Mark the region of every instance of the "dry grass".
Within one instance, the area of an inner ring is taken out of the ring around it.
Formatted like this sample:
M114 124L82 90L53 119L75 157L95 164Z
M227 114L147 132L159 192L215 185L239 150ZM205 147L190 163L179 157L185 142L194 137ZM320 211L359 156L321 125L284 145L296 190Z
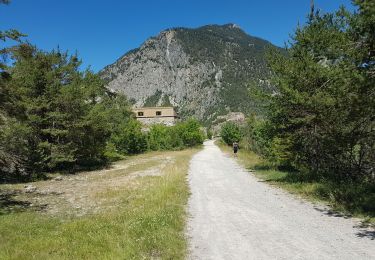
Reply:
M21 185L9 185L0 187L7 190L18 190L18 193L8 196L9 203L3 203L2 207L12 207L11 203L16 204L20 202L21 207L13 206L16 210L4 210L0 216L0 259L148 259L152 258L169 259L183 259L186 252L186 240L184 236L184 229L186 213L185 208L189 193L186 179L190 158L198 150L190 149L176 152L158 152L132 157L127 160L116 163L112 168L100 171L86 172L75 175L62 176L62 180L56 181L52 180L32 183L37 189L32 193L24 193Z

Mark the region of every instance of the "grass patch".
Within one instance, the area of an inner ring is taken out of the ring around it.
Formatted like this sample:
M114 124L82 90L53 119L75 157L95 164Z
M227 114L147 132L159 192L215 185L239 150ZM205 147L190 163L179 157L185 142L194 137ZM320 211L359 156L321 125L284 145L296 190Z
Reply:
M52 216L41 212L30 210L22 212L14 212L0 215L0 259L148 259L152 258L167 259L183 259L186 254L186 239L184 235L185 219L186 215L185 208L189 193L186 177L191 157L198 149L189 149L184 151L157 153L163 156L173 156L174 160L163 168L161 176L149 176L132 178L123 186L105 190L97 194L98 199L116 198L114 205L103 212L77 217ZM132 166L134 170L141 171L141 166ZM152 163L145 163L150 167ZM142 154L141 159L146 157ZM115 177L120 173L116 172Z
M276 169L260 157L251 151L243 149L239 149L237 161L260 179L270 184L284 189L291 193L296 194L304 198L314 202L323 202L329 205L333 211L339 212L364 219L364 223L375 226L375 189L374 185L353 183L334 183L330 181L316 181L300 173L294 172L283 171ZM215 142L225 153L234 153L231 148L219 140Z

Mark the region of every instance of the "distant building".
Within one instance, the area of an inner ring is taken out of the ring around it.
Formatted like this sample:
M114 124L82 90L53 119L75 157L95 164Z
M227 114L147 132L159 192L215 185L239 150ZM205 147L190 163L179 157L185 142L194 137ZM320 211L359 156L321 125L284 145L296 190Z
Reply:
M178 117L177 113L175 112L173 107L144 107L142 108L134 108L133 111L135 113L135 117L141 122L144 124L148 125L155 124L163 124L169 126L171 126L175 124Z

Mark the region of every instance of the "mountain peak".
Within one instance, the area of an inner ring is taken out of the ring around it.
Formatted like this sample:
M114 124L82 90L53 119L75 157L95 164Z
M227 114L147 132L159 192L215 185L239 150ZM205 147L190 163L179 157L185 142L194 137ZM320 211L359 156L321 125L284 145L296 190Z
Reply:
M137 106L158 106L167 104L175 106L182 117L194 116L208 124L214 120L217 116L226 114L230 112L242 112L247 113L255 110L254 103L248 93L248 86L250 82L256 82L260 88L270 88L268 79L270 74L265 61L265 49L270 43L262 39L248 35L235 24L231 23L222 25L208 25L196 28L172 28L161 32L158 36L150 38L137 49L127 53L114 63L104 68L101 72L102 77L108 82L107 87L115 91L124 93Z
M238 25L234 23L229 23L224 25L222 25L233 29L240 29L242 28Z

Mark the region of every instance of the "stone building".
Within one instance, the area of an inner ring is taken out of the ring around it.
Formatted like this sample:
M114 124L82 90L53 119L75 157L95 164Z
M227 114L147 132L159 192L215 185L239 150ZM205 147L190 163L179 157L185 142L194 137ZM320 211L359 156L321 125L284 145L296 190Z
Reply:
M135 113L135 117L141 122L144 124L148 125L155 124L163 124L169 126L173 126L176 122L178 118L178 116L173 107L145 107L141 108L134 108L133 111Z

